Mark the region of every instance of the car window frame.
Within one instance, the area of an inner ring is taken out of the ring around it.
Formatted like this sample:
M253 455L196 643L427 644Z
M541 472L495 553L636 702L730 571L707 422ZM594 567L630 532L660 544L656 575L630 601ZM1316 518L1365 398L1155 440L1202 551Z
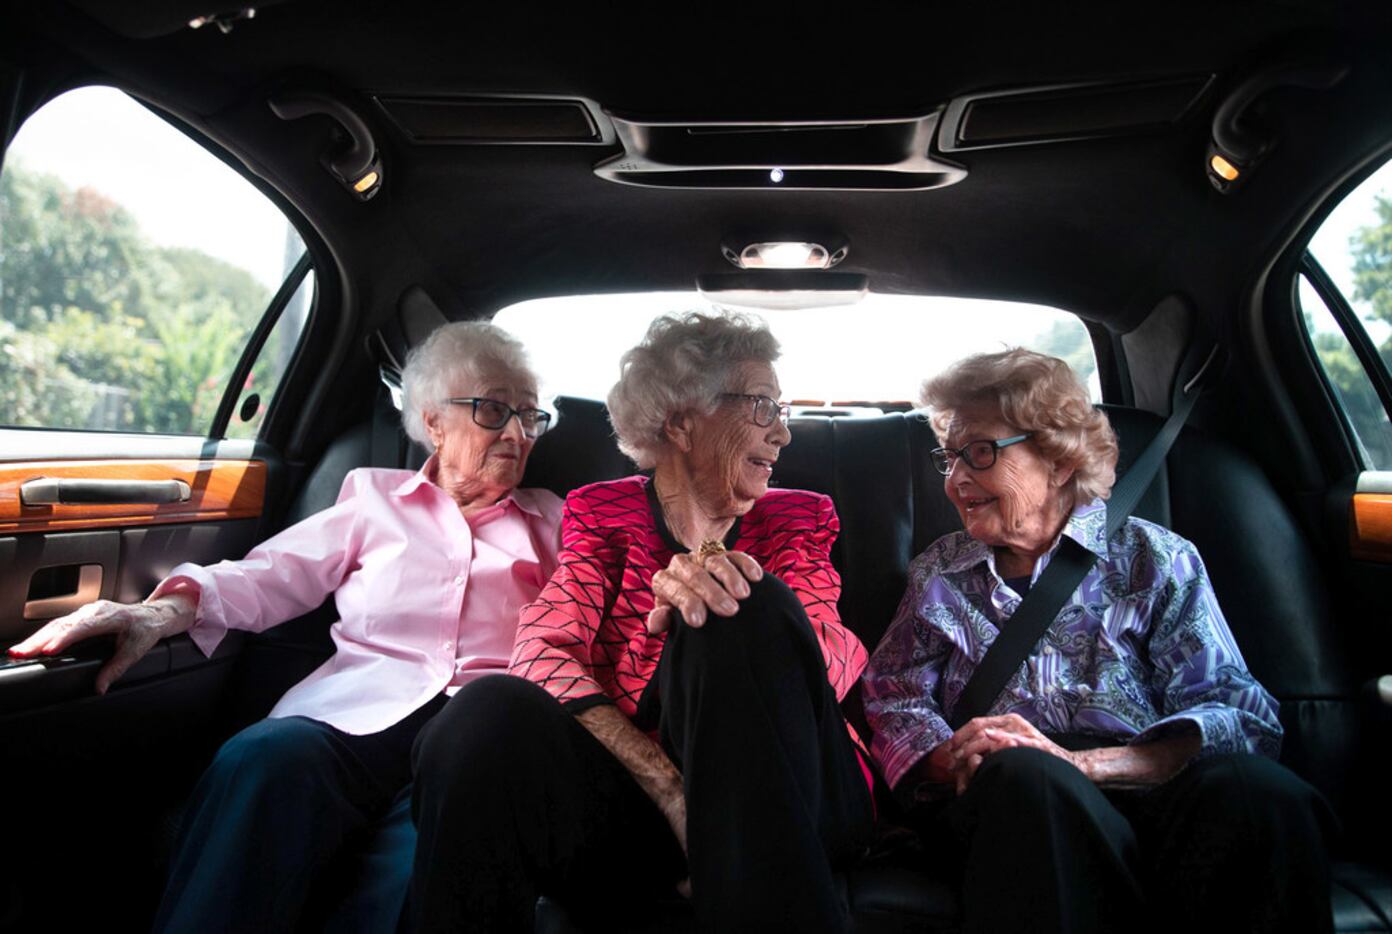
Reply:
M207 435L211 439L224 440L242 394L245 383L272 332L296 293L315 269L310 252L306 248L268 303L267 307L250 334L225 388ZM280 374L270 398L266 400L267 409L266 418L270 416L270 408L280 395L280 386L299 358L304 335L314 314L318 291L317 287L310 303L305 323L296 339L295 349L284 372Z
M1305 325L1299 291L1303 257L1310 252L1311 241L1333 211L1365 181L1392 158L1392 140L1383 140L1374 148L1350 158L1343 174L1331 183L1292 226L1257 277L1247 300L1250 316L1242 319L1259 364L1253 389L1264 394L1273 408L1269 416L1284 425L1284 441L1267 450L1279 474L1296 489L1326 489L1364 473L1380 473L1365 462L1357 439Z

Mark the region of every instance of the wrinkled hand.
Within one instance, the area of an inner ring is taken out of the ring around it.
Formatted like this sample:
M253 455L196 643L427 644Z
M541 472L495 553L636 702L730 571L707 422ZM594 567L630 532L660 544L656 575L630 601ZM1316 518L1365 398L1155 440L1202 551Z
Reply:
M1087 773L1086 762L1076 754L1057 745L1018 714L975 718L955 733L953 737L935 749L929 758L934 771L954 784L958 795L963 793L986 756L1006 748L1031 747L1059 757Z
M673 609L680 611L686 623L697 628L703 626L709 612L721 616L733 616L738 610L738 601L750 595L749 583L762 579L763 571L756 560L744 553L733 551L707 557L702 562L690 554L676 554L666 569L657 572L653 577L654 606L647 618L647 628L650 633L659 633L670 629Z
M102 694L161 639L186 631L194 623L195 601L188 595L170 594L148 603L124 604L102 600L83 606L69 615L52 620L26 639L10 648L9 654L20 659L57 653L78 642L100 635L116 634L116 652L98 672L95 683L97 692Z

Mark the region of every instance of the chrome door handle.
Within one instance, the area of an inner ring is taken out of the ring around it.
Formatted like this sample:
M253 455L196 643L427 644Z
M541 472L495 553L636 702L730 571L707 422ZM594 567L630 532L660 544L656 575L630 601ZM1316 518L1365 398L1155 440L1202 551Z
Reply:
M162 504L188 501L192 492L189 484L181 480L147 481L129 480L49 478L41 477L22 483L20 490L21 503L26 506L64 504Z
M76 593L61 596L30 600L23 605L23 618L27 620L50 619L65 615L99 598L103 575L102 566L98 564L81 565Z

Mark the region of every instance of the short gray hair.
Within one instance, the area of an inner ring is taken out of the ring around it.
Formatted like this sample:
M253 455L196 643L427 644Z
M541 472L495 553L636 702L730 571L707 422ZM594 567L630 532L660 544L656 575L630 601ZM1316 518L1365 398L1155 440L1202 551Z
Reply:
M921 402L929 408L933 427L940 439L945 439L953 416L960 410L982 410L996 414L1014 429L1033 433L1033 442L1045 458L1061 466L1075 470L1064 490L1077 504L1109 496L1116 477L1118 441L1106 415L1094 407L1086 390L1065 360L1019 347L1005 351L969 356L923 384Z
M608 395L607 404L620 449L643 469L653 467L666 441L664 426L669 415L684 411L713 412L718 403L718 394L726 390L731 371L744 362L772 363L780 356L779 344L763 322L744 314L692 312L662 316L653 321L641 343L625 353L620 361L620 378Z
M445 324L433 331L426 340L409 352L402 374L402 424L409 437L427 448L431 446L423 415L439 411L452 386L462 382L476 380L487 366L499 367L510 374L525 376L536 386L537 380L521 343L501 328L488 322L469 321Z

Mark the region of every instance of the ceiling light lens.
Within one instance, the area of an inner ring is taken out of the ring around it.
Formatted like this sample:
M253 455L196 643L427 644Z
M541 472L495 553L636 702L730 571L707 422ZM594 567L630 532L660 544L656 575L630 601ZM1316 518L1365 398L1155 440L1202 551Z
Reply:
M820 244L805 242L763 242L749 245L741 251L739 265L746 269L824 269L829 265L829 254L826 248Z
M784 171L780 168L773 168L770 172L770 181L776 184L783 182L784 177Z

